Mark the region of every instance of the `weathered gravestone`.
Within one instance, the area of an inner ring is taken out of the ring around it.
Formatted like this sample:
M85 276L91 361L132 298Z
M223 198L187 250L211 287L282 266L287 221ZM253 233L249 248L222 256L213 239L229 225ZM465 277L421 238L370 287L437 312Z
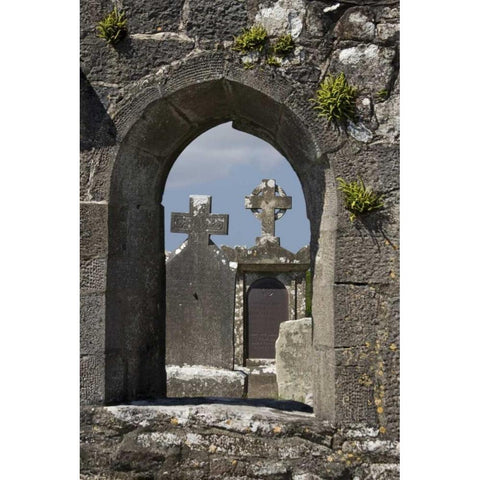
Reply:
M171 230L176 233L188 233L188 239L166 263L167 287L166 358L169 365L201 365L229 369L233 369L233 328L235 272L229 268L228 261L221 251L210 239L210 234L223 235L228 234L228 215L211 214L211 197L192 195L190 199L190 214L172 213Z
M312 318L302 318L281 323L278 338L276 342L276 365L278 392L279 398L286 399L290 399L311 405L313 404L313 383L312 379L313 363L312 338Z

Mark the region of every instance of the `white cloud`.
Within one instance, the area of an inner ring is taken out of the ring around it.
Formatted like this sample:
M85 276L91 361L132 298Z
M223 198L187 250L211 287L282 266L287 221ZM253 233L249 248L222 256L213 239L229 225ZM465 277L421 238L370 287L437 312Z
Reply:
M193 184L209 182L222 179L228 177L235 166L250 165L255 165L262 171L267 171L281 164L284 159L274 148L264 141L253 136L233 129L230 122L214 128L206 132L191 143L181 154L173 166L168 178L167 188L183 188Z

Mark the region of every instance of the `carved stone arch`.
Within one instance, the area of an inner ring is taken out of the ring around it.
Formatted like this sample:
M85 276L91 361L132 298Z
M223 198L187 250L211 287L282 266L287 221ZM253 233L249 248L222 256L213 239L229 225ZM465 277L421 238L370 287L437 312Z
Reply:
M189 143L205 131L219 124L231 120L235 128L265 140L287 158L301 182L311 229L312 269L315 273L313 284L313 305L315 384L315 414L323 419L335 421L335 382L333 293L337 202L334 171L328 161L328 153L339 147L339 136L312 112L307 93L297 84L278 74L244 70L241 65L232 65L222 53L193 57L169 68L126 93L122 108L113 119L117 134L117 145L112 149L111 172L108 188L108 250L105 310L104 403L165 395L165 287L163 213L161 202L168 173L178 156Z

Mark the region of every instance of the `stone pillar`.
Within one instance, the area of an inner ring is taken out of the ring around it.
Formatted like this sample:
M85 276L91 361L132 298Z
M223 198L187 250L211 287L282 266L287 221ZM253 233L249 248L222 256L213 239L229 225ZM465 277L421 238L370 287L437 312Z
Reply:
M108 245L108 207L107 203L83 202L80 205L81 238L80 263L80 286L81 290L80 303L80 368L81 372L80 399L82 404L96 404L103 403L105 399L105 300Z

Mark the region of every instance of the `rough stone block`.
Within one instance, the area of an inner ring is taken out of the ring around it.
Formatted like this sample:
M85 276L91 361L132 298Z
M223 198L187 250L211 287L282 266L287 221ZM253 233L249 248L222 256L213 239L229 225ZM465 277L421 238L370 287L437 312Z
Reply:
M125 325L124 329L125 335L125 348L132 351L147 352L151 347L160 350L160 347L157 343L161 333L161 321L159 317L158 306L158 297L145 297L132 295L128 297L128 305L125 313L130 317L125 319Z
M95 35L98 22L102 20L112 9L112 0L82 0L80 3L80 38L83 39L88 35Z
M242 118L242 123L250 122L254 126L258 128L262 127L263 132L260 138L268 138L271 144L275 137L275 131L281 115L281 105L273 102L266 96L257 90L240 85L235 82L229 82L228 87L235 115ZM266 131L265 126L269 126Z
M374 288L369 286L347 285L335 285L334 289L335 301L335 347L364 346L366 342L374 343L375 337L375 325L379 323L378 312L378 299Z
M311 162L315 161L320 152L312 142L312 138L311 134L300 119L294 115L291 111L284 109L278 128L276 137L278 144L281 148L285 156L290 159L290 162L295 163L297 167L307 165Z
M358 469L359 478L373 480L400 480L400 468L399 464L390 464L386 463L379 464L375 463L370 465L364 465Z
M80 313L80 351L81 355L91 354L99 354L104 353L105 349L105 294L91 294L81 296Z
M105 378L105 403L108 403L125 401L127 396L127 391L125 382L128 377L127 361L124 358L123 353L118 351L114 352L110 352L105 355L105 370L104 374Z
M275 373L265 373L261 372L257 373L250 372L248 376L248 398L278 398L278 387Z
M84 151L80 153L80 201L87 201L88 199L87 195L89 186L91 165L92 161L92 154L88 151Z
M91 150L82 150L80 156L80 201L91 201L100 202L108 200L112 168L119 147L116 145L114 146L105 146L92 148Z
M279 73L260 69L251 70L246 69L233 58L229 58L230 62L226 64L225 78L231 83L236 83L240 87L249 87L262 93L271 98L274 102L283 103L293 91L294 87L291 82L285 81L285 77ZM301 89L299 84L294 86ZM241 97L237 101L243 99Z
M139 147L143 145L145 136L139 133L137 137L138 141L136 148L131 148L128 146L120 151L112 174L110 197L112 203L119 205L132 204L137 205L148 204L153 204L157 194L157 183L161 166L157 157Z
M158 308L159 299L155 296L146 296L141 290L136 292L119 290L119 291L107 293L107 314L106 337L106 344L108 351L126 349L134 351L145 349L159 336L161 327Z
M230 119L231 113L231 108L230 101L225 90L225 82L221 80L197 84L184 89L179 90L170 96L170 102L188 118L192 122L196 122L200 124L205 123L205 119L209 119L209 122L215 122Z
M82 202L80 205L80 255L81 259L87 259L95 257L106 257L108 250L108 205L104 203L98 203Z
M310 37L323 39L324 41L328 39L328 35L332 26L335 22L337 15L333 16L323 11L324 9L329 7L328 3L324 1L318 1L314 2L307 2L306 7L305 32Z
M82 70L80 73L80 151L89 150L95 147L110 146L115 145L116 141L116 129L114 124L106 110L106 105L109 103L102 100L89 82Z
M361 91L367 91L375 94L383 89L388 89L394 74L394 65L395 51L393 48L383 47L373 44L355 46L337 50L332 54L332 61L329 68L332 73L336 73L344 72L347 79L350 84L356 87Z
M378 425L378 418L374 401L373 386L362 384L363 375L366 371L360 367L346 367L336 366L336 419L339 424L346 424L351 423L364 422L370 425Z
M103 404L105 397L105 360L103 354L97 354L95 355L82 355L80 358L80 401L82 405Z
M190 2L188 12L184 21L184 27L189 35L210 40L233 40L233 37L241 32L242 28L247 27L247 11L246 2L239 2L235 0L211 0L207 2Z
M126 294L132 294L151 296L155 295L158 291L159 281L159 276L161 271L161 267L159 259L154 257L132 257L124 256L109 260L109 270L108 288L109 292L122 292Z
M131 150L127 153L138 155L138 150L144 150L157 157L167 157L173 153L185 140L191 132L191 126L169 103L164 100L158 100L151 103L145 110L140 120L135 124L135 128L131 130L128 144Z
M378 41L384 44L389 45L395 44L399 39L400 31L400 27L398 23L381 23L377 25L377 37Z
M161 250L160 245L159 230L160 226L163 222L163 217L162 206L158 204L154 205L142 205L138 204L129 208L128 212L126 249L125 254L132 258L139 257L144 260L150 260L156 257Z
M397 281L399 269L399 260L398 251L394 249L389 241L385 240L380 240L372 236L365 235L361 236L357 235L347 236L337 236L335 254L336 260L335 283L372 283L387 284L393 281Z
M400 10L398 6L398 0L392 0L387 3L393 6L388 6L376 8L375 10L377 22L381 23L386 22L398 23L400 19ZM387 2L382 2L385 4Z
M258 7L258 11L255 17L255 22L259 24L264 25L269 35L276 36L287 34L291 34L295 40L301 35L304 26L304 22L306 11L306 2L303 0L279 0L272 5L265 2L260 3Z
M317 161L319 156L324 153L338 150L345 141L344 137L338 129L331 128L326 119L318 116L317 111L312 108L312 102L309 100L314 96L314 92L310 91L303 91L298 89L285 101L285 105L289 110L285 109L285 113L291 114L282 116L282 125L279 129L277 137L280 144L284 136L293 141L298 132L296 130L305 132L298 139L296 146L306 153L311 161ZM294 158L296 153L295 144L292 142L292 146L289 150L291 157ZM290 125L296 129L289 134L288 127ZM314 147L309 150L306 147L310 145Z
M368 7L354 7L347 10L345 14L341 18L336 25L335 30L335 34L338 39L345 40L355 40L369 42L373 40L375 35L375 17L373 11Z
M246 383L246 375L242 372L238 371L201 367L203 366L188 366L182 367L169 365L166 367L167 375L167 393L168 397L227 397L240 398L245 395Z
M124 400L145 399L154 400L165 396L166 388L166 382L164 364L163 358L160 358L160 349L155 339L157 335L153 334L143 341L143 344L135 350L126 350L124 358L127 366L128 378L125 383L126 383Z
M164 32L177 30L181 20L182 10L186 0L123 0L122 4L128 19L128 28L130 33L156 33L160 31Z
M378 123L378 127L375 134L384 138L388 143L396 143L399 141L400 129L400 117L399 106L400 100L398 94L394 94L385 101L380 103L375 103L374 110Z
M154 74L163 66L180 59L193 50L194 42L187 37L177 34L164 34L160 33L153 35L129 35L119 42L114 48L106 43L103 39L90 36L81 43L81 67L90 82L105 82L114 83L137 80L149 74Z
M92 259L82 260L80 266L80 288L82 294L99 293L104 292L106 288L107 262L106 258L90 258Z
M375 192L382 193L399 189L399 164L400 162L398 145L394 145L387 143L380 143L373 145L360 145L350 142L339 151L329 155L329 157L335 166L335 171L336 175L344 178L349 181L356 180L359 176L364 180L366 185L371 187Z
M278 396L282 399L289 399L298 401L312 405L313 397L313 381L312 374L313 370L312 359L312 318L305 318L280 323L280 329L279 336L276 343L276 365L278 389Z

